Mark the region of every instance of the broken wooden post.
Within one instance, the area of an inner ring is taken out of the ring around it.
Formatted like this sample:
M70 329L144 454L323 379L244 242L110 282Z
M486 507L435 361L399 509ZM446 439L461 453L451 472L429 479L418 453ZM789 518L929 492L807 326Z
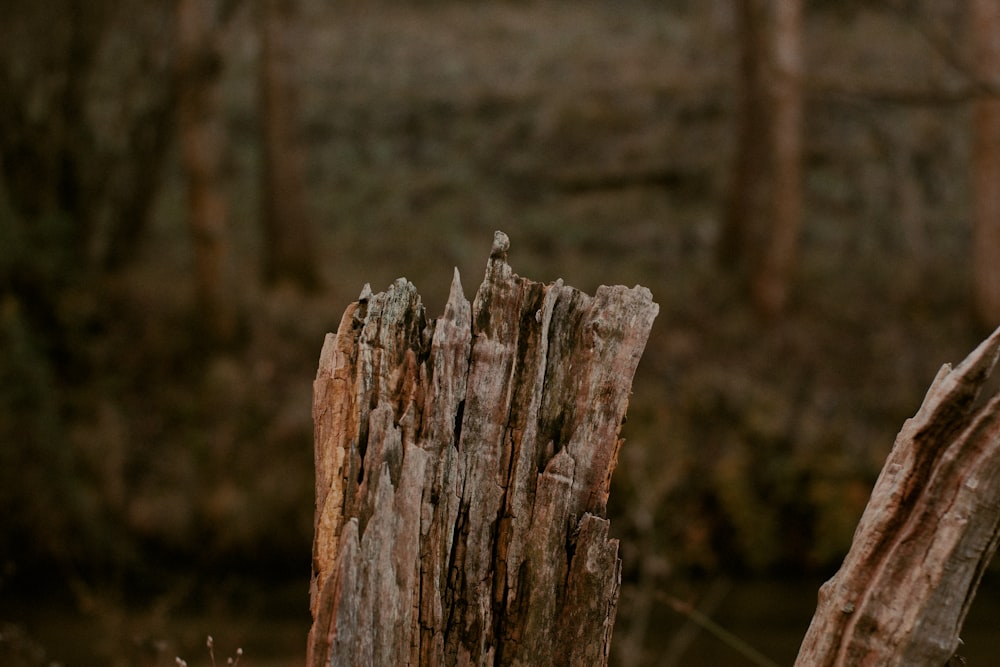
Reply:
M621 580L617 540L609 539L605 510L632 378L658 308L646 288L600 287L593 298L559 282L545 285L518 277L507 263L508 238L497 231L483 282L471 306L464 296L456 270L444 316L428 323L414 286L402 278L378 295L366 288L344 314L338 332L325 340L313 389L317 496L308 665L606 665Z
M959 633L983 573L996 550L1000 528L1000 394L978 399L996 364L1000 342L1000 328L954 369L945 364L934 380L917 414L905 423L886 462L858 526L851 549L837 574L821 587L817 609L795 664L802 667L851 666L941 667L950 661L959 644Z

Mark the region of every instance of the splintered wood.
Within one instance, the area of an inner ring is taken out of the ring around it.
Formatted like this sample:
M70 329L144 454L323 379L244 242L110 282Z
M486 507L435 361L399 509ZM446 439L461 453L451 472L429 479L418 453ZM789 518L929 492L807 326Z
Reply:
M483 282L472 304L465 299L456 270L444 316L428 322L415 287L402 278L378 295L367 290L346 310L337 333L326 336L314 387L314 410L317 498L308 665L605 665L621 582L617 540L609 539L605 510L633 376L658 309L647 288L600 287L593 298L559 282L545 285L516 276L507 262L508 238L497 232Z
M984 571L994 555L1000 535L1000 394L977 398L993 372L1000 347L1000 329L955 368L945 365L939 372L916 415L904 424L882 471L855 534L852 546L838 573L820 589L818 607L795 664L802 667L844 667L875 666L938 667L965 662L953 656L959 645L959 632Z

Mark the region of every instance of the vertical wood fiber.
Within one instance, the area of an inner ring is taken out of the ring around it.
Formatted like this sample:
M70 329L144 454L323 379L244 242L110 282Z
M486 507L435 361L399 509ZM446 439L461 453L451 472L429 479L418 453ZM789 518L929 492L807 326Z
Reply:
M558 282L544 285L517 276L507 263L508 238L497 232L482 285L471 304L465 298L456 272L444 316L429 322L414 286L402 278L378 295L367 289L346 311L336 334L327 335L314 387L317 501L311 609L314 621L309 640L308 665L606 665L622 572L617 541L609 538L605 509L633 376L658 308L646 288L600 287L593 297Z

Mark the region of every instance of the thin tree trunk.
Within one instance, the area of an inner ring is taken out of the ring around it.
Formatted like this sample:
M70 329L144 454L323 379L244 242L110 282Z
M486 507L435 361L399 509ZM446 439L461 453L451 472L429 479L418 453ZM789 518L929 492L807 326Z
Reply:
M135 261L143 236L148 228L152 209L163 180L163 173L168 153L174 137L178 112L174 87L165 83L166 90L151 109L141 117L135 119L129 133L129 143L133 158L142 161L142 166L132 172L133 176L126 191L120 195L118 203L120 214L110 227L103 262L106 269L118 270ZM148 74L170 80L172 72L154 70Z
M1000 350L1000 328L954 369L946 364L937 375L916 415L905 423L884 466L854 536L852 547L836 575L821 587L817 609L795 664L802 667L942 667L951 659L959 644L959 633L982 576L996 551L1000 528L1000 393L980 399L977 395L989 384Z
M619 593L621 565L604 515L633 374L658 308L645 288L601 287L593 298L558 282L544 286L516 276L506 261L508 238L498 231L482 285L471 305L464 297L457 273L443 317L428 323L414 286L401 278L385 292L373 296L368 289L346 310L337 333L326 338L314 387L317 505L308 665L605 665Z
M974 49L976 73L980 82L988 85L989 89L982 92L974 104L973 159L973 261L976 313L985 325L992 327L1000 323L1000 96L996 93L1000 85L1000 4L993 0L970 0L968 5L970 30Z
M760 312L771 317L785 310L797 257L802 211L801 178L802 124L802 8L800 0L740 0L737 6L741 53L738 84L740 92L737 124L737 144L733 158L724 230L720 238L719 259L725 268L734 269L747 281L752 302Z
M315 240L307 205L305 151L299 135L299 106L294 64L295 40L300 33L296 26L298 13L296 0L258 0L258 23L261 47L259 74L261 120L263 133L261 174L262 218L264 234L264 279L270 283L289 281L305 289L315 289L319 284L315 252Z
M802 130L802 9L801 0L775 0L772 5L770 113L768 121L768 136L771 142L772 180L770 198L770 231L752 287L755 305L768 316L783 311L789 298L790 286L797 257L802 213L801 174Z
M767 154L767 91L766 82L767 56L767 30L766 9L763 0L739 0L737 4L737 24L740 53L737 82L739 99L737 112L736 145L732 160L724 230L720 237L719 260L724 268L749 275L753 258L759 254L760 227L767 197L766 166Z
M223 163L227 142L227 134L220 107L219 82L222 64L218 43L218 16L215 2L201 0L178 0L178 131L187 185L188 207L188 223L193 244L197 310L206 332L215 339L226 339L232 334L234 313L226 292L228 207L224 181Z

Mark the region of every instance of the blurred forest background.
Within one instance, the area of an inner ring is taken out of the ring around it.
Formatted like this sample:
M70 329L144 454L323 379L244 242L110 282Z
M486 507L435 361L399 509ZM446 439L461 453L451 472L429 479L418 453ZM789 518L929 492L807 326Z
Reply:
M1000 11L992 0L573 0L472 1L366 0L6 0L0 30L0 653L3 664L172 664L175 655L207 664L204 635L214 634L220 655L240 645L253 665L301 664L305 646L313 511L311 385L322 341L367 281L377 292L401 275L417 284L431 317L440 315L456 265L470 297L481 277L495 228L511 235L513 269L532 280L565 282L591 293L601 283L648 286L662 308L637 376L609 513L621 544L625 578L615 635L616 665L750 664L670 608L677 601L694 604L780 662L791 662L814 607L816 585L837 568L892 441L943 363L960 361L1000 320ZM986 620L977 649L995 657L1000 636ZM990 574L972 614L1000 601Z

